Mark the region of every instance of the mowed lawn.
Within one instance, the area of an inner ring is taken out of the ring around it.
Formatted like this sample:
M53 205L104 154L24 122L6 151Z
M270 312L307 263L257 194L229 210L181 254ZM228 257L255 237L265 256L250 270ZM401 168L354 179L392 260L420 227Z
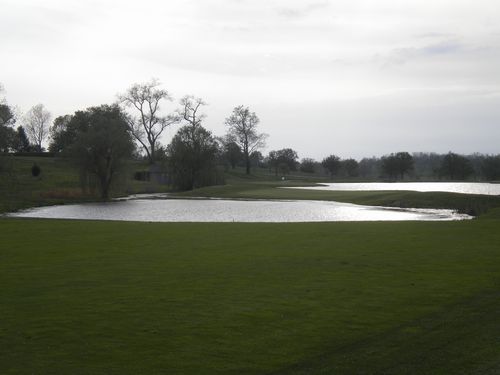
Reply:
M498 374L500 370L500 219L482 219L466 222L397 222L272 224L204 223L150 223L1 219L0 227L0 374Z

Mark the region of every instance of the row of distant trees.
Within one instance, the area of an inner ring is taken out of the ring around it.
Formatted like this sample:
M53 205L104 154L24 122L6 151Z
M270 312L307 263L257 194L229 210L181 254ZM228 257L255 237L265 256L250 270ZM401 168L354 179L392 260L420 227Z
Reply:
M418 153L398 152L380 157L364 158L359 161L351 158L344 159L332 154L319 161L309 158L299 159L297 152L289 148L272 151L265 157L258 153L250 156L255 164L268 169L278 175L286 175L299 171L304 173L328 175L332 178L355 178L369 180L379 179L390 180L420 179L433 180L485 180L489 181L500 180L500 155L486 155L477 153L470 155L461 155L450 152L446 154L428 153ZM232 158L234 165L239 165L233 151Z

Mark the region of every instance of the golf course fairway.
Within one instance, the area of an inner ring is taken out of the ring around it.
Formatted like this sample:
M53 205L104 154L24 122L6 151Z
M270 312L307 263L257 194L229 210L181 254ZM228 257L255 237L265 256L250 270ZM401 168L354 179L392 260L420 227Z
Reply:
M206 223L152 223L0 219L0 374L492 374L500 372L500 219L481 219L463 222L360 222L273 224Z

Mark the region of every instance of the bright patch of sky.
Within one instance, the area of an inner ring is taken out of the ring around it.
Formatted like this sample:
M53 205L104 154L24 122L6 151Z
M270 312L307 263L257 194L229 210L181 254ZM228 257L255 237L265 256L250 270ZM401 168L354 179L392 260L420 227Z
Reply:
M321 158L331 153L356 158L399 151L474 152L499 153L500 121L500 6L497 0L309 0L195 0L143 1L0 0L0 81L5 88L7 101L25 111L41 101L56 116L116 100L116 95L132 84L157 77L176 99L188 94L203 97L208 103L205 126L218 136L225 132L224 121L234 106L244 104L256 112L261 120L261 130L269 134L268 150L289 147L296 149L301 157ZM177 108L176 102L164 105L165 112ZM173 127L163 140L166 144L177 129Z

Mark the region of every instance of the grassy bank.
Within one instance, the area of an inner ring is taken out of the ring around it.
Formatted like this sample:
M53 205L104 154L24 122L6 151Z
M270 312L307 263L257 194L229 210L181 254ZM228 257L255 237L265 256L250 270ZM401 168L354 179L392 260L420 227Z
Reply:
M160 373L183 374L492 374L500 372L500 296L498 290L500 283L500 221L494 219L469 222L448 222L253 224L181 224L0 219L1 246L0 259L0 374L147 374Z
M25 208L57 204L73 203L100 200L98 192L83 192L77 168L68 160L63 158L43 157L19 157L0 155L0 213L13 211ZM165 191L166 187L150 182L137 181L132 178L134 170L147 170L148 166L143 163L131 161L127 169L117 178L113 191L115 195L120 195L143 192ZM36 177L32 176L31 169L34 164L39 165L42 174Z

